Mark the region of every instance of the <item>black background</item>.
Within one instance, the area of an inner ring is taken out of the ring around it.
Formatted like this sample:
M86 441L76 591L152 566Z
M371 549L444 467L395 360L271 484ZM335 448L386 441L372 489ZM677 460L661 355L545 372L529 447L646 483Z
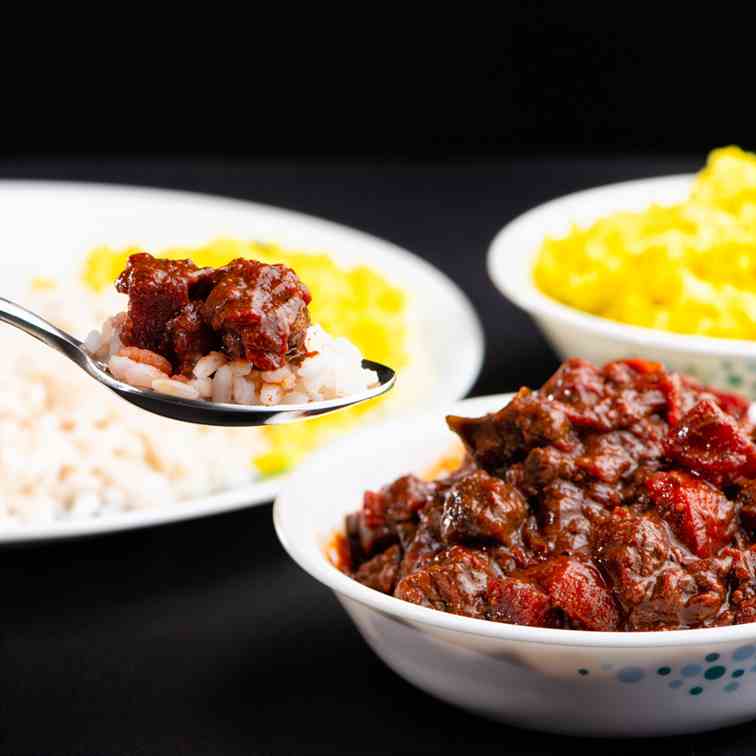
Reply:
M600 15L569 6L505 5L471 18L450 17L454 32L439 32L436 17L416 33L395 15L383 31L372 8L355 9L333 38L323 37L322 26L298 17L296 39L283 26L259 25L234 34L233 17L172 49L146 34L116 45L109 39L91 39L80 64L63 54L32 80L8 77L0 128L0 177L100 180L206 191L275 204L341 221L399 243L434 263L455 279L475 303L485 327L488 355L474 394L498 392L543 381L558 363L526 316L504 303L484 275L485 249L499 227L527 208L563 193L610 181L697 169L710 147L733 142L756 147L750 110L750 42L737 16L701 17L694 32L638 8L607 7ZM432 752L495 744L511 753L551 753L560 748L623 752L747 753L756 741L756 728L748 725L708 735L655 742L580 741L527 733L473 718L417 692L386 669L365 645L330 593L294 566L277 543L267 507L104 539L0 552L0 584L4 598L0 620L0 749L12 754L58 754Z
M75 155L90 162L107 155L335 158L392 157L406 161L497 155L654 153L658 154L703 153L714 145L733 143L755 147L753 111L753 28L736 5L716 7L527 2L471 10L434 8L433 15L365 7L332 17L323 9L282 11L282 19L267 18L256 7L252 16L205 14L203 18L175 19L168 35L156 15L134 20L140 31L130 31L127 16L101 34L89 33L83 41L59 35L38 42L34 59L23 65L31 50L15 53L13 28L8 25L0 51L3 75L0 103L0 155Z

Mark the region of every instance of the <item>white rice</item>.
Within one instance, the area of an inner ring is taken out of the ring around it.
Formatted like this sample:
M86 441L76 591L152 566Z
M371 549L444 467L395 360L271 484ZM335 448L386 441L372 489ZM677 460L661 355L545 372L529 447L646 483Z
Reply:
M132 510L168 506L250 482L256 477L250 459L268 449L264 435L255 429L232 429L197 426L164 419L135 408L87 376L65 358L9 326L0 326L0 345L4 356L0 370L0 529L70 519L84 519ZM112 292L96 296L75 282L56 290L33 293L24 303L68 331L83 334L91 324L124 307L124 297ZM100 343L117 352L122 347L113 327L98 334ZM191 384L198 393L211 391L206 379L197 379ZM95 335L88 342L98 346Z
M125 315L121 313L105 321L101 332L92 331L85 342L96 357L107 363L113 376L132 385L187 398L203 398L222 403L253 404L269 405L303 403L339 398L363 391L378 382L376 372L362 368L362 356L358 348L345 338L334 338L318 325L310 326L305 337L305 348L311 355L295 366L286 365L274 371L261 371L253 369L251 363L241 360L229 361L221 352L212 352L200 359L193 370L193 380L186 384L181 384L151 364L144 364L120 353L122 346L119 334Z

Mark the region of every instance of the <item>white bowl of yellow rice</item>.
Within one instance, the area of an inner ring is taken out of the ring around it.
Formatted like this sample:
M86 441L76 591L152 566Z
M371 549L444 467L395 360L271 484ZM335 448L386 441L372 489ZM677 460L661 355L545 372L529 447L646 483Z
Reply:
M531 315L561 357L577 356L598 363L625 357L638 357L663 362L671 369L688 373L712 385L742 392L756 399L756 157L733 147L712 151L705 168L697 174L669 176L615 184L568 195L530 210L507 225L494 239L488 255L488 272L501 293Z

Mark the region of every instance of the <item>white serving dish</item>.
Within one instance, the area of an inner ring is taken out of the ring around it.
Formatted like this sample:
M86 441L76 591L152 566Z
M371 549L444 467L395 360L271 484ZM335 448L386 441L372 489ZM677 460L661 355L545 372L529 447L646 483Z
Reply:
M651 736L698 732L743 722L756 717L756 624L708 629L637 633L591 632L524 627L457 616L408 603L363 586L337 570L326 557L324 549L335 530L343 528L343 516L359 508L364 489L374 489L408 472L422 472L447 452L453 439L444 422L444 412L435 411L364 430L315 454L289 477L274 506L275 528L286 550L305 571L333 590L371 648L400 676L438 698L481 715L514 725L551 732L598 736ZM466 400L449 409L456 414L478 415L501 408L510 397L503 395Z
M13 299L36 276L64 275L76 269L89 251L102 243L117 248L135 245L154 251L173 246L202 244L219 237L268 241L303 251L325 252L346 266L367 263L410 294L410 314L420 348L411 365L399 373L397 395L408 383L414 387L405 396L410 405L429 407L458 399L467 393L477 377L483 359L483 334L478 318L463 292L439 270L406 250L358 230L307 215L256 203L185 192L99 184L29 181L0 181L0 295ZM284 478L262 479L248 485L173 505L88 519L0 528L0 545L103 534L219 513L271 501ZM392 397L387 404L387 414L393 407L404 410ZM455 360L449 361L449 343L454 345ZM444 313L444 328L438 328L438 313ZM215 464L221 464L223 455L220 449Z
M586 225L609 213L620 210L640 210L652 203L669 204L681 201L687 196L693 180L691 174L624 182L571 194L532 209L505 226L494 239L488 255L488 272L497 288L511 301L531 315L561 358L582 357L599 365L617 358L638 357L662 362L670 369L692 375L709 384L724 389L737 390L756 400L756 342L684 335L623 324L588 314L560 303L539 291L532 280L532 268L544 236L561 236L567 233L572 223Z

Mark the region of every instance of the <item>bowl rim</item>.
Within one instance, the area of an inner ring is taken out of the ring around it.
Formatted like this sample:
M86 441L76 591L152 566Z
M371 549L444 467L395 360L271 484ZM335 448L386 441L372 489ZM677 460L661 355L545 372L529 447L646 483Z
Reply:
M287 527L286 509L295 511L304 504L289 498L289 490L300 484L299 480L316 480L321 477L318 470L322 458L339 458L363 445L369 446L373 455L380 449L370 439L376 437L385 439L410 425L414 427L440 420L441 411L436 409L388 421L359 431L328 445L311 456L286 480L273 505L273 524L280 542L291 558L306 572L337 594L394 619L429 628L504 641L517 641L549 645L589 648L655 648L732 643L745 644L756 642L756 623L709 628L663 631L634 632L624 631L585 631L521 626L455 615L413 604L364 586L340 571L327 559L316 532L310 532L299 536ZM499 403L511 400L512 393L469 398L448 408L453 412L478 411L488 405L488 411Z
M560 321L581 330L597 333L608 338L639 345L668 349L673 351L725 357L756 357L756 341L686 334L622 323L587 313L553 299L539 290L532 279L532 261L524 282L522 277L508 275L507 256L536 257L532 244L522 242L522 236L545 226L544 220L561 212L568 220L575 207L609 194L652 187L672 193L690 186L696 174L677 174L612 183L564 195L536 206L514 218L499 231L490 244L487 259L487 273L497 289L510 301L529 314ZM542 231L540 239L544 238L549 231Z

